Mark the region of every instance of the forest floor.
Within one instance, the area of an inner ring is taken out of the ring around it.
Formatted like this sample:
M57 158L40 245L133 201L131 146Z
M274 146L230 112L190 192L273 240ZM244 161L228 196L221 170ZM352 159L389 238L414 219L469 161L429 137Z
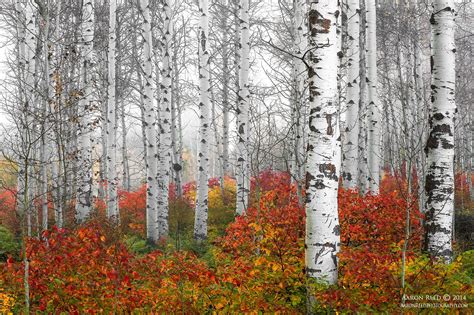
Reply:
M399 177L387 176L383 179L380 196L360 196L357 192L341 190L339 196L341 235L341 250L339 254L339 279L337 285L329 286L306 280L304 269L304 252L305 212L287 173L266 171L252 181L251 207L245 216L234 218L235 182L227 177L222 192L217 179L210 179L209 202L209 237L207 242L197 243L192 240L194 214L195 184L185 184L183 198L177 198L172 188L170 194L170 237L153 246L145 240L145 188L120 194L120 226L116 227L107 223L103 201L96 202L96 215L87 223L80 226L69 225L61 229L54 227L37 238L26 239L30 312L51 314L142 313L158 312L191 314L216 313L280 313L291 314L306 313L308 295L315 297L314 313L392 313L402 311L406 313L468 313L474 311L474 244L464 233L473 227L457 225L459 236L455 243L456 257L450 265L435 263L422 253L422 218L415 195L407 192L406 186ZM11 194L5 190L0 196L0 282L0 314L25 313L25 268L20 244L14 236L20 233ZM458 217L473 218L473 203L466 202L469 192L457 191ZM67 211L66 222L73 222L73 205ZM407 209L410 214L410 227L406 236ZM405 247L407 260L403 269L402 253Z

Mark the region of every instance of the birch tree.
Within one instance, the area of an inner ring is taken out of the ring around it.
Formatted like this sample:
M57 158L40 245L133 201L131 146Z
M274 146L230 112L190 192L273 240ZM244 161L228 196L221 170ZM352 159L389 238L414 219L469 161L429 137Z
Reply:
M305 64L301 59L306 49L304 23L304 14L306 5L306 1L299 0L295 0L293 5L294 15L294 25L293 44L294 48L293 69L294 91L293 95L294 99L293 110L293 120L292 124L293 132L293 144L292 175L297 187L297 191L300 201L302 201L302 179L304 175L304 165L305 159L304 152L302 152L304 135L304 126L305 112L304 112L306 101L304 83L305 85Z
M116 156L117 134L117 116L116 112L117 108L116 93L116 68L116 22L117 0L110 0L109 7L109 21L108 44L107 58L108 78L107 82L108 86L107 93L107 119L106 123L107 145L106 161L107 169L107 217L116 222L119 222L118 196L117 192L118 178L116 168Z
M143 38L143 61L142 65L144 77L143 89L141 95L144 107L144 116L145 138L146 147L145 154L146 178L147 191L146 198L146 229L147 239L155 243L158 239L158 224L157 219L158 215L157 202L158 201L156 193L158 188L157 177L157 166L156 135L156 116L154 104L154 86L153 73L152 50L152 41L151 22L150 5L149 0L140 0L139 4L142 17L141 30L141 34Z
M161 75L162 81L160 94L161 98L160 107L160 140L158 182L158 221L159 237L166 237L168 234L168 222L169 202L168 198L170 178L171 154L172 147L171 134L171 105L172 73L171 50L172 32L173 28L172 23L172 1L165 0L163 4L164 27L163 29L162 64Z
M308 277L317 279L334 285L337 280L337 255L340 245L340 237L338 215L338 182L340 170L338 163L339 135L338 118L338 108L337 67L338 63L337 34L337 20L340 10L336 1L330 0L319 1L313 0L310 4L308 17L309 21L309 67L308 71L310 100L309 130L306 182L306 215L305 268Z
M431 98L432 102L429 115L429 133L425 149L426 154L427 170L425 181L426 202L425 206L426 220L425 225L426 233L425 246L431 256L448 262L452 261L452 226L454 210L454 123L456 109L455 96L455 46L454 42L455 22L455 11L454 0L434 0L433 5L433 12L430 20L432 32L431 73Z
M359 162L358 158L359 126L360 75L359 66L359 59L360 7L359 0L348 0L345 6L347 19L347 54L346 58L347 62L347 76L346 99L347 108L344 138L343 153L343 170L342 174L344 187L353 189L357 187L358 167Z
M370 192L376 194L379 192L380 178L380 163L381 157L380 134L381 125L379 103L377 95L377 56L376 33L376 5L375 0L366 0L366 25L367 29L366 38L367 64L367 92L368 120L368 142L369 148L368 153L369 183Z
M240 7L240 51L239 78L238 97L237 120L237 156L236 175L237 179L236 208L237 215L241 215L245 213L248 207L249 191L250 187L248 187L250 175L248 139L249 139L249 101L250 95L249 91L250 45L249 20L249 0L241 0Z
M207 239L208 203L209 146L210 110L210 70L208 44L209 22L209 13L208 0L199 0L199 7L200 14L199 35L199 86L200 96L199 100L200 118L199 140L198 149L198 171L196 205L195 213L194 234L194 239L201 241Z
M82 11L81 36L81 62L80 83L83 95L79 102L78 148L77 162L78 164L78 184L76 196L76 220L81 223L89 216L92 206L92 151L91 134L92 94L92 85L91 81L93 45L94 35L94 9L92 0L87 0L83 2Z

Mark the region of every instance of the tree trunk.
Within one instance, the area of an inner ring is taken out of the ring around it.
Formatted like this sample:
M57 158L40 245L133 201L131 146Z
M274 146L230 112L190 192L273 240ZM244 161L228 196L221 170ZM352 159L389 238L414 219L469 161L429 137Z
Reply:
M164 23L162 46L162 62L161 77L162 77L160 109L160 142L158 174L158 229L160 238L168 236L169 191L171 158L172 143L171 138L171 99L172 77L171 50L172 32L173 28L172 23L172 10L170 1L166 0L163 5Z
M208 45L208 35L209 13L208 0L200 0L199 5L200 14L199 37L199 63L200 101L199 105L200 111L200 125L199 136L198 159L198 175L194 230L194 239L200 241L207 240L208 202L209 145L210 113L210 98L209 94L210 88L210 71Z
M448 262L452 261L452 225L454 209L454 122L456 109L455 98L455 48L454 41L455 23L454 0L434 0L433 5L433 13L430 20L432 29L432 51L431 60L432 86L431 95L432 105L429 118L430 129L425 149L427 156L427 172L425 180L426 203L425 207L426 219L425 223L426 233L425 246L431 256Z
M109 22L108 59L108 78L107 101L107 122L106 126L107 132L107 157L106 155L107 165L107 217L117 224L119 221L118 196L117 192L118 186L118 180L116 168L117 125L117 120L116 81L116 22L117 0L110 0L109 9Z
M178 197L182 197L183 192L182 189L182 175L183 171L182 150L182 140L180 136L182 128L181 123L181 97L179 89L178 53L179 53L177 45L175 45L173 56L173 68L174 68L172 84L171 111L171 132L172 152L173 156L172 161L172 166L174 174L174 183L176 187L176 192Z
M249 197L249 189L248 185L250 177L248 138L249 140L249 101L250 97L249 90L249 73L250 59L249 55L250 51L249 16L249 0L241 0L240 13L240 49L239 84L237 118L237 132L238 136L237 151L237 167L236 171L237 181L237 202L236 211L237 215L243 215L246 211L248 207Z
M146 170L146 183L147 187L146 204L146 229L147 239L152 242L158 241L158 225L157 220L158 216L157 193L158 188L157 177L157 161L156 138L157 138L155 126L156 126L156 114L153 100L155 92L153 76L152 47L151 17L149 0L140 0L140 10L143 17L141 31L143 39L143 64L144 80L143 89L141 96L143 103L145 120L144 121L146 140L145 160ZM140 72L139 77L141 78Z
M368 124L367 117L368 110L367 105L367 66L366 39L367 37L365 0L361 0L360 5L361 19L359 44L360 58L360 62L359 66L360 70L360 79L359 81L360 85L359 108L359 133L358 148L359 168L358 185L361 192L367 192L369 188L369 184L368 180L369 176L368 166L367 131Z
M81 36L81 57L82 63L80 77L80 83L82 94L79 104L79 110L78 137L77 172L78 184L76 196L76 222L83 222L90 214L92 206L92 154L91 133L92 125L91 121L92 107L92 84L91 80L94 31L94 9L92 0L87 0L83 2L82 13Z
M347 47L347 77L346 98L347 110L344 134L344 140L343 151L344 157L342 177L343 177L343 184L345 188L353 189L357 188L358 180L357 176L359 163L358 149L359 143L359 111L360 89L360 69L359 58L360 53L359 49L360 45L359 41L360 27L360 9L359 0L348 0L347 5Z
M337 38L336 30L337 26L337 18L340 9L336 1L330 0L310 1L309 15L309 49L311 49L309 56L309 80L310 102L308 157L306 179L306 222L305 263L307 276L332 284L337 282L337 255L340 245L340 237L338 215L338 183L340 170L337 156L339 148L338 110L337 67L338 63Z
M367 102L369 111L369 115L368 119L369 123L368 130L368 147L369 145L368 155L369 187L371 193L376 194L379 192L380 178L380 165L381 157L380 134L381 122L380 118L381 114L377 94L377 57L376 34L376 5L375 0L366 0L366 13L367 31L366 35L367 65Z

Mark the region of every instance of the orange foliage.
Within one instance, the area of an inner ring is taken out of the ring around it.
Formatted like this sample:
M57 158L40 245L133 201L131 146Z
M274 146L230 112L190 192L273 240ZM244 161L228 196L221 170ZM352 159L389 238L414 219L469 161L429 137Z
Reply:
M29 280L31 296L31 312L61 313L176 313L277 313L292 314L305 312L308 283L304 271L304 249L305 209L298 202L295 188L287 174L268 170L252 181L252 203L245 216L238 217L227 226L225 235L212 241L210 248L201 259L188 251L154 251L143 256L133 253L124 245L122 232L144 235L145 187L133 192L120 192L121 217L125 228L117 229L106 224L101 218L72 230L54 229L44 234L47 242L31 239L27 243L27 253L30 264ZM358 192L341 190L339 196L341 243L339 278L337 286L314 288L319 312L398 312L401 299L401 252L405 241L406 213L410 211L410 236L408 245L406 279L409 286L406 292L439 293L446 289L461 294L473 289L458 274L460 262L445 268L435 264L420 254L421 234L420 214L415 198L406 195L406 188L394 188L398 180L387 176L382 183L382 194L375 196L360 196ZM16 299L17 310L21 311L23 290L23 264L9 259L6 264L0 265L0 288L5 287L5 294ZM217 216L222 212L228 211L229 203L221 199L235 200L234 182L227 178L223 195L216 180L210 180L209 206L215 211L215 224L224 217ZM184 186L186 207L190 207L195 188L192 183ZM181 208L182 204L173 199L172 204Z

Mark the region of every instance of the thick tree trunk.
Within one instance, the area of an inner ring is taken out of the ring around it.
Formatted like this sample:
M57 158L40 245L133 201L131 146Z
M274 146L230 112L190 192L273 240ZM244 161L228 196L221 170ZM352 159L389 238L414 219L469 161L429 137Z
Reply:
M249 154L248 142L249 136L249 68L250 39L249 28L249 0L241 0L240 13L240 49L239 82L237 117L237 132L238 136L237 151L237 167L236 171L237 183L236 211L237 215L241 215L245 213L248 207L250 187L248 185L250 177Z
M200 125L199 136L198 159L198 170L197 191L195 217L194 230L194 238L199 241L207 239L208 202L209 145L210 113L210 98L209 94L210 88L210 71L208 45L209 9L208 4L208 0L200 0L199 5L200 14L199 37L199 61L200 101L199 105L200 111Z
M360 55L359 46L360 48L359 37L360 29L359 25L360 21L360 9L359 0L347 0L347 9L347 55L346 57L347 77L346 98L347 110L344 134L343 157L343 184L345 188L356 189L358 182L358 172L359 158L358 154L359 138L359 111L360 89L360 66L359 61Z
M161 86L160 119L160 146L159 155L158 178L158 229L160 238L168 236L169 189L172 145L171 136L171 103L172 89L171 50L172 32L173 28L172 23L172 9L170 0L165 0L163 6L164 25L162 45L162 67L161 72L162 82Z
M338 183L340 171L338 157L339 143L337 71L338 59L336 27L337 29L337 18L340 9L336 1L330 0L310 1L309 15L309 49L311 49L309 63L310 67L309 73L310 106L308 155L306 179L306 220L305 263L307 276L332 284L337 282L337 255L340 245L340 237L338 215Z
M119 222L118 195L117 193L118 187L118 180L116 168L117 127L117 115L116 86L116 22L117 0L110 0L109 9L109 29L108 52L108 78L107 101L107 122L106 126L107 130L107 156L106 154L107 166L107 217L116 223Z
M431 95L432 105L429 118L430 129L425 149L427 156L427 172L425 180L426 203L425 207L426 219L425 225L426 231L426 248L431 256L448 262L452 261L452 227L454 208L454 123L456 109L455 98L455 46L454 41L455 23L454 0L434 0L433 5L433 13L430 20L432 29L432 51L431 60L432 86Z

